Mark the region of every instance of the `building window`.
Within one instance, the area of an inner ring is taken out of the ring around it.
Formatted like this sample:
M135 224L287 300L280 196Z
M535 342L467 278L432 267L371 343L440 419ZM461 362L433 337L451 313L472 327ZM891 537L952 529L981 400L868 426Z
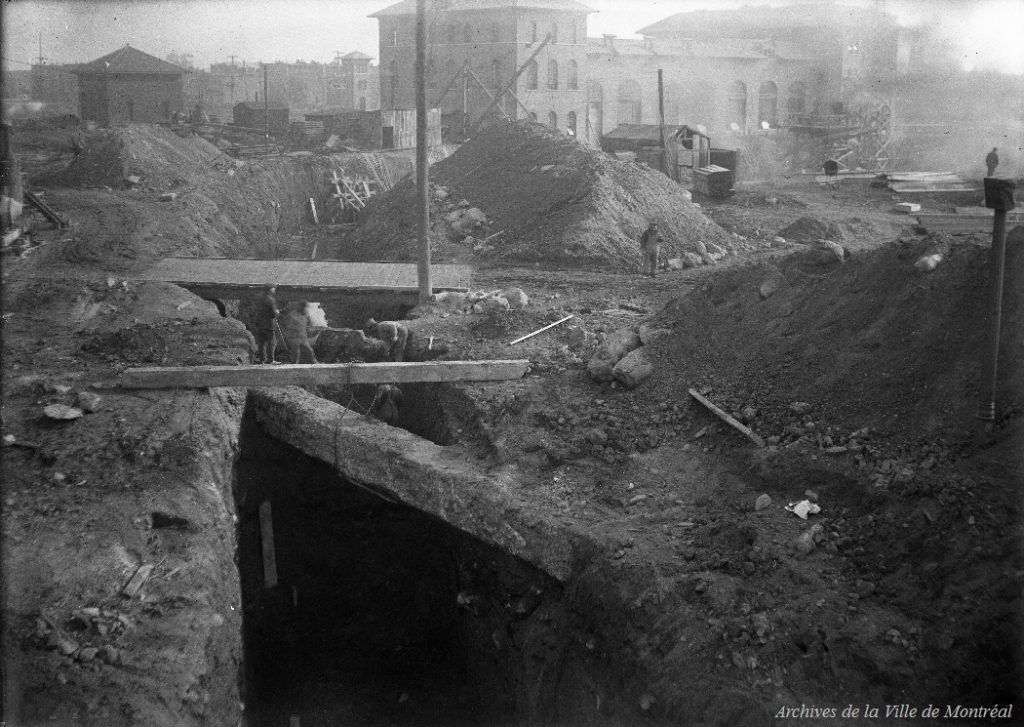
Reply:
M617 97L618 105L618 123L642 124L642 92L640 84L635 80L626 80L619 84Z
M538 87L538 66L535 60L530 60L525 71L526 79L526 89L531 90L536 90Z
M806 100L807 96L806 87L803 82L797 81L790 84L786 105L787 114L799 115L806 113Z
M547 88L553 90L557 90L559 86L558 71L558 65L556 60L550 59L548 62L548 67Z
M391 45L394 46L398 46L399 35L397 27L392 30L392 34Z
M577 134L577 119L575 111L570 111L567 116L567 132L571 137L575 138Z
M500 89L502 85L502 76L501 63L499 59L494 59L492 62L492 73L493 85L496 89Z
M727 91L728 111L728 116L726 120L730 127L735 124L739 131L745 130L746 126L747 100L747 89L745 84L741 81L736 80L730 84Z
M558 26L557 22L552 23L551 30L551 44L558 43Z
M446 35L448 44L455 44L457 39L457 30L456 26L451 24L446 27Z
M530 42L533 43L537 42L538 38L538 27L536 21L530 23L531 29L531 38Z
M567 82L569 90L578 90L578 64L574 59L569 62L568 77Z
M558 120L556 112L552 110L548 115L548 125L553 129L557 130L557 126Z
M357 83L357 89L361 91L365 91L367 88L367 82L364 78L363 80L359 80Z
M768 81L760 83L759 92L758 114L761 124L767 123L772 128L776 128L778 123L777 108L777 103L778 91L777 86L774 82Z
M463 31L463 39L465 43L473 43L473 27L469 24L465 24Z

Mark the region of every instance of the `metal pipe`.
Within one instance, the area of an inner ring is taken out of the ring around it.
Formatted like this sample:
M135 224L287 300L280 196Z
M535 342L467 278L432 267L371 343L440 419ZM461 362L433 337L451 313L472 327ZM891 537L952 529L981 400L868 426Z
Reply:
M416 84L416 107L417 111L416 132L416 165L418 220L417 235L420 254L418 264L419 304L424 305L428 304L432 294L429 230L429 201L428 176L426 85L425 81L426 63L426 0L417 0L416 37L416 60L415 64Z

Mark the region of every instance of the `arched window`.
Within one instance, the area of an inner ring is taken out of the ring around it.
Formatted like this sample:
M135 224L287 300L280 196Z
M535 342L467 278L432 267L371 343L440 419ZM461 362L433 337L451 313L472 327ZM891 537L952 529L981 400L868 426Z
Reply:
M790 84L787 97L786 106L787 114L797 115L806 113L806 103L807 95L805 83L797 81Z
M727 116L726 121L728 125L736 124L740 130L745 130L746 126L747 102L747 89L745 84L741 81L732 81L727 90Z
M642 92L640 84L635 80L623 80L619 85L617 97L618 105L618 123L626 123L637 124L642 123Z
M501 63L499 59L494 59L492 62L492 79L493 85L496 89L500 89L503 81L502 74Z
M550 59L548 62L548 68L547 85L548 89L557 90L559 86L558 71L558 65L556 59Z
M557 124L558 120L556 112L551 110L548 115L548 125L553 129L557 129Z
M576 137L577 131L577 119L575 111L570 111L567 115L567 130L570 136Z
M530 23L531 29L531 43L537 42L538 38L538 28L537 23L534 21Z
M526 89L531 90L536 90L538 87L538 66L535 60L530 60L525 71L526 79Z
M570 90L578 90L578 63L574 60L570 60L569 64L568 73L567 85Z
M455 25L450 24L446 26L446 35L448 44L455 44L457 41L457 29Z
M465 24L463 31L463 40L465 43L469 43L473 42L473 27L469 24Z
M768 81L760 83L759 90L758 117L761 123L767 122L771 128L777 127L778 123L777 105L778 91L777 86L774 82Z

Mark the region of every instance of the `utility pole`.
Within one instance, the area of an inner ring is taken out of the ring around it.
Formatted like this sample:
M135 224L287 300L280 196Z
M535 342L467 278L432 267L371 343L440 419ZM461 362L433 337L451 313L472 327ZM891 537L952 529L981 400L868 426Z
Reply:
M42 66L45 60L47 60L43 57L42 50L42 32L40 31L38 35L39 54L38 59L38 65Z
M265 153L268 158L269 156L269 107L268 84L268 68L266 64L263 64L264 77L263 82L264 87L263 92L264 92L265 130Z
M664 103L663 70L659 68L657 72L658 86L659 141L660 151L660 162L662 172L667 172L666 168L666 147L665 132Z
M418 264L419 303L426 306L432 295L429 228L429 200L427 158L427 118L426 95L426 0L417 0L416 35L416 51L415 70L417 123L416 130L416 162L418 221L418 241L420 253Z

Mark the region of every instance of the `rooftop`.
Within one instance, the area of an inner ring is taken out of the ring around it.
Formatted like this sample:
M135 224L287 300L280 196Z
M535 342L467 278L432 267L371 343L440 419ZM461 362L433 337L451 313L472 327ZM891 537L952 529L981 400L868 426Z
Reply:
M638 34L648 36L669 36L762 37L767 34L776 33L782 34L794 30L825 29L829 28L838 29L854 26L863 27L877 27L878 21L896 23L893 17L873 9L827 3L819 3L779 7L751 6L733 10L700 10L675 14L638 30Z
M186 69L126 45L122 48L91 62L77 66L75 72L81 74L101 74L105 73L128 74L163 74L172 75L185 73Z
M591 13L597 11L575 0L446 0L441 0L433 4L433 11L458 12L477 10L505 9L513 7L527 9L561 10L579 13ZM401 0L401 1L369 15L368 17L383 17L416 14L416 0Z

